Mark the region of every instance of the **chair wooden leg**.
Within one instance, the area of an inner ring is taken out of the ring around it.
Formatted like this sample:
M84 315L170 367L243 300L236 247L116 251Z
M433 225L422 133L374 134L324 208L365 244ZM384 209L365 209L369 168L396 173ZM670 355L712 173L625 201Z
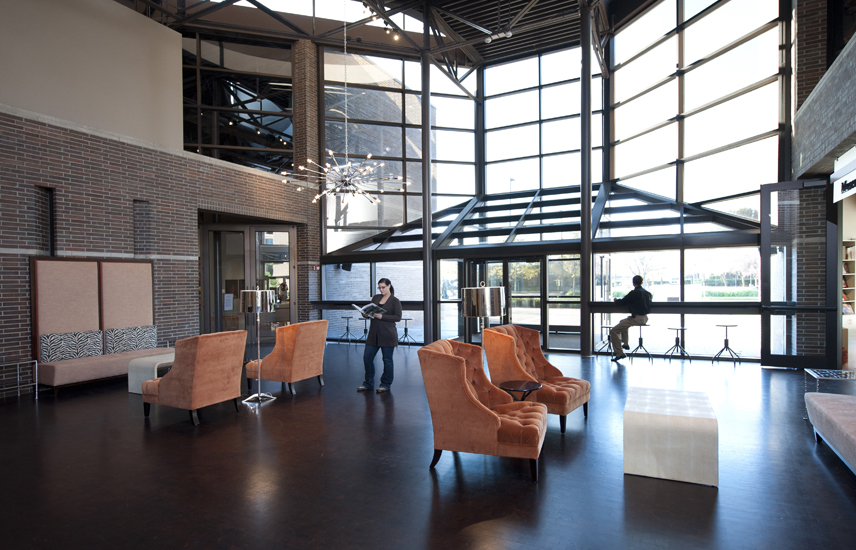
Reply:
M190 414L191 420L196 427L200 424L197 412L197 410L189 410Z
M584 417L586 417L587 419L588 411L588 402L587 402L583 404Z
M247 377L247 383L248 393L251 394L252 392L252 379L249 377Z
M149 417L150 413L150 403L143 403L144 407L144 415L145 417Z
M429 471L430 470L434 469L435 466L439 460L443 451L440 449L435 449L432 461L429 467Z
M53 394L55 398L58 397L59 386L54 386L53 389Z
M814 431L814 435L817 443L822 442L822 438L815 428Z
M288 386L291 395L295 395L296 394L293 383L289 383Z
M285 382L281 382L281 392L284 394L286 390L286 384Z
M560 415L560 432L564 434L566 430L566 415Z
M319 382L320 386L324 387L324 380L323 375L318 375L317 378Z
M236 411L236 412L240 412L238 400L237 396L236 398L233 399L233 403L235 407Z
M538 463L537 459L530 459L530 469L533 483L538 481Z

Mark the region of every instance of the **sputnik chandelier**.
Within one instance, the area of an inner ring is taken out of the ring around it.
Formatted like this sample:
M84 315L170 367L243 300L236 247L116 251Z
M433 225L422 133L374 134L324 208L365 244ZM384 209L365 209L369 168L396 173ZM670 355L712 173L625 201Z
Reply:
M349 157L348 122L348 84L347 67L348 63L347 40L347 17L344 16L348 0L344 0L343 8L344 50L344 116L345 158L343 164L339 164L332 150L328 150L328 154L332 158L334 165L327 163L323 166L311 159L307 159L308 166L298 166L301 174L282 172L286 177L282 182L298 185L298 191L302 190L302 186L317 186L320 192L312 199L313 203L326 196L334 197L340 194L343 205L348 197L364 196L372 205L381 201L373 193L384 194L384 184L388 182L397 183L399 191L403 192L411 183L403 180L403 176L382 176L375 171L383 167L385 163L370 162L372 155L368 154L366 158L357 164L351 161Z

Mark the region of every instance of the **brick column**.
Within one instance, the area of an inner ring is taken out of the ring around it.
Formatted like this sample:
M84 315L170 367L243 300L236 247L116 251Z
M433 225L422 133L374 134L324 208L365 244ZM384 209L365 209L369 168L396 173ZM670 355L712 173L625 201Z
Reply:
M817 84L828 68L828 31L827 27L828 9L828 0L795 0L794 21L794 34L795 38L794 49L794 111L798 110L802 104Z
M319 147L318 88L318 58L316 45L309 40L301 40L292 46L293 74L293 86L294 168L305 164L309 158L320 163ZM314 271L314 265L320 265L321 242L320 233L321 229L320 217L311 217L311 223L297 227L297 254L298 312L298 321L304 321L320 319L319 312L311 307L310 301L321 299L320 271ZM316 208L321 208L317 205L312 205Z

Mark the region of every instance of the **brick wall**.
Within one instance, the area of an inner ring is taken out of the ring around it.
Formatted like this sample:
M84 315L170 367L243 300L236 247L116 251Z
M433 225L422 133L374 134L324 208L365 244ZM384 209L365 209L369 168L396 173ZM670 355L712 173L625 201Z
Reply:
M828 67L828 42L827 38L828 26L827 20L828 16L827 0L795 0L794 21L794 85L794 109L798 110L825 73Z
M132 258L138 257L154 259L155 320L161 338L177 339L199 333L199 289L198 210L238 214L274 223L298 223L297 263L298 267L298 321L317 317L308 302L320 298L320 277L312 268L320 256L319 209L311 203L312 195L283 184L279 176L183 152L153 148L111 134L85 131L69 123L4 107L0 112L0 345L0 364L30 358L29 256L46 253L46 202L44 186L54 188L55 202L56 248L58 256Z
M794 229L796 253L796 275L797 279L796 296L798 305L808 305L826 306L826 272L825 268L826 252L826 188L821 188L810 190L805 189L799 192L799 223ZM797 316L796 351L798 355L819 356L825 355L826 339L824 313L801 313Z

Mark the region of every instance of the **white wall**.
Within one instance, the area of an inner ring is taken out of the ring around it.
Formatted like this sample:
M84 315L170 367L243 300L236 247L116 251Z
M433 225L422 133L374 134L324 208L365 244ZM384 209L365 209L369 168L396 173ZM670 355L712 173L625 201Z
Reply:
M181 38L179 34L111 0L0 0L0 104L55 117L85 126L116 133L170 148L182 149L182 97Z

